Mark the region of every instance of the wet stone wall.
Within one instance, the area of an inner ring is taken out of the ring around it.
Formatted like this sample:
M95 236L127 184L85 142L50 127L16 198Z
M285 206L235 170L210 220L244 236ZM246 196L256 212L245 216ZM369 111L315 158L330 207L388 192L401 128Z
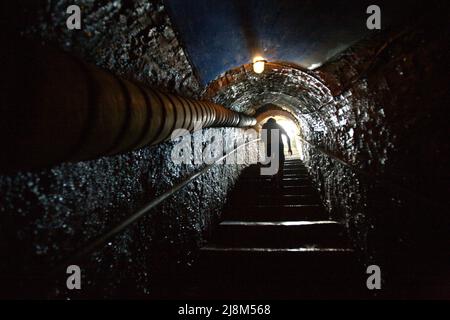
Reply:
M322 116L332 120L334 125L320 133L311 133L309 139L364 173L358 173L310 148L308 163L332 216L345 221L356 246L362 253L367 264L375 263L384 268L385 288L395 288L397 293L406 296L413 292L430 296L443 297L442 289L450 286L447 256L449 220L444 208L448 207L447 187L449 175L447 165L449 157L448 128L445 122L449 115L448 111L449 95L448 91L449 75L442 68L449 63L448 28L438 22L448 21L434 16L433 21L425 19L391 43L378 55L366 74L357 81L349 85L350 89L335 97L335 101L322 111ZM346 55L342 59L343 66L339 67L340 59L331 62L338 65L325 67L345 73ZM352 57L357 60L359 55L353 50ZM334 78L343 79L344 75L333 75ZM362 59L366 59L366 51L362 50ZM379 42L378 34L374 41Z
M9 10L11 22L7 22L5 27L12 33L19 31L26 38L39 39L45 44L57 46L77 55L85 61L114 72L127 78L154 85L191 96L196 96L200 88L191 66L161 0L147 1L143 0L131 1L124 0L106 1L76 1L81 11L81 30L69 30L66 26L66 21L69 16L65 11L74 1L66 0L53 1L47 0L34 1L20 0L11 5Z
M65 286L66 277L65 270L61 270L61 282L47 290L30 280L34 275L52 271L51 267L80 249L139 209L146 203L203 166L191 160L189 164L174 165L170 157L174 143L166 142L154 147L141 149L125 154L77 163L64 163L51 168L0 176L0 260L2 287L0 295L39 296L46 295L59 298L139 296L164 295L164 289L172 281L178 281L194 260L199 246L220 215L228 191L236 180L242 165L217 165L136 223L113 239L96 253L81 261L83 290L79 293L69 292ZM161 1L77 1L82 10L83 20L82 31L68 31L65 27L66 9L73 1L17 1L14 13L20 16L10 18L8 30L20 31L21 37L41 40L45 43L63 48L89 62L118 74L191 97L198 97L199 84L171 25L169 18ZM242 129L217 128L195 133L205 147L209 141L202 134L234 137L242 133Z

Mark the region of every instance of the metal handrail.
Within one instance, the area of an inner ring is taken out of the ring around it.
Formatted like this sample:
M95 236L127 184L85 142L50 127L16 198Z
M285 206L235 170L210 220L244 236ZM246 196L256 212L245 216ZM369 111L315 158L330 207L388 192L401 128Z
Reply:
M447 205L443 203L438 203L438 202L411 190L394 182L387 178L380 179L379 177L373 174L369 173L357 168L324 149L310 142L300 135L298 135L299 139L306 143L328 157L345 166L351 170L367 178L371 179L374 183L379 184L383 184L390 188L408 195L428 204L441 209L443 208L447 208Z
M330 152L318 146L307 140L299 134L298 136L300 140L301 140L312 147L316 149L323 154L345 166L354 171L368 177L374 177L374 176L357 168L338 157Z
M93 252L99 247L105 244L108 240L116 235L135 222L142 217L152 209L193 181L218 163L226 158L241 148L253 143L262 140L258 138L242 144L226 154L214 160L214 162L206 166L202 169L195 173L190 175L179 183L151 201L142 208L123 221L106 233L98 238L81 250L79 251L68 260L72 261L76 261ZM61 265L67 266L69 264L66 263Z

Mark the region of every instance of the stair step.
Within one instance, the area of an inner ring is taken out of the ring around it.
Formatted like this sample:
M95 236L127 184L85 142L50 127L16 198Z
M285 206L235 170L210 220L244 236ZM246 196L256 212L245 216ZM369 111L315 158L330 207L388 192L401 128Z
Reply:
M289 226L328 226L330 225L344 227L340 222L332 220L309 221L305 220L299 221L245 221L225 220L218 225L225 226L282 226L280 227Z
M290 221L313 220L315 221L327 219L327 214L321 205L285 205L283 206L258 206L230 208L226 212L225 217L230 220L255 221Z
M282 177L282 181L306 181L310 182L311 180L309 175L296 175L292 176L284 176Z
M306 178L310 179L310 175L307 173L292 173L288 171L284 171L283 174L283 178L295 178L293 177L302 178Z
M295 186L283 186L277 191L283 194L296 194L300 195L307 194L317 194L317 192L313 185L309 185L297 186L293 185ZM260 193L262 194L267 191L274 192L273 188L267 187L261 187L263 188L259 189Z
M255 181L268 182L270 183L274 178L273 176L263 175L259 176L254 176L242 177L241 176L240 181ZM281 180L285 181L300 180L304 180L309 181L311 180L309 175L303 174L299 175L297 174L293 175L291 174L286 175L283 175Z
M316 246L333 248L348 247L349 244L345 235L345 230L340 223L333 221L269 221L265 222L259 221L223 221L215 231L215 235L211 242L215 244L232 247L250 247L254 246L270 248L285 248L310 247L315 248Z
M284 195L272 194L271 196L263 195L258 196L254 199L258 204L263 205L279 204L284 205L307 205L320 204L320 197L316 194L291 195Z
M258 188L241 188L241 187L234 189L232 194L230 195L230 199L236 197L252 197L256 198L267 197L271 197L275 198L280 197L284 197L289 194L300 197L313 197L320 198L313 186L283 186L285 187L278 190L274 190L273 188L264 187Z
M274 284L284 280L296 282L303 282L302 285L309 281L316 285L333 279L335 283L337 278L346 283L345 279L351 279L356 274L350 271L355 259L354 251L349 248L328 248L300 247L296 248L234 247L208 245L200 249L200 258L204 276L209 272L213 272L217 280L217 274L226 282L234 279L238 280L239 286L243 280L249 283L254 281ZM286 288L293 287L289 283Z
M249 179L240 179L236 187L236 188L240 187L247 188L265 187L274 188L275 184L270 178L258 179L257 178ZM288 186L309 186L313 187L313 184L310 178L288 178L283 178L281 181L281 187Z
M356 257L352 249L347 247L305 246L299 246L291 248L272 248L259 246L247 247L234 247L210 244L200 249L200 258L194 268L197 279L196 286L202 290L194 297L198 298L219 299L286 299L339 298L348 297L361 298L363 293L367 291L365 287L365 274L358 266ZM285 221L284 224L305 225L314 223L310 221L297 222ZM232 225L241 224L241 221L229 221L224 224ZM324 221L316 224L324 223L326 225L336 222ZM267 225L277 225L277 222L268 222ZM259 222L248 222L248 226Z
M283 169L284 172L298 172L306 174L309 174L309 172L306 167L290 166L284 166Z
M317 194L290 195L286 195L274 193L264 194L258 194L250 195L242 193L237 193L233 198L231 206L233 207L246 206L256 206L261 205L265 206L270 205L316 205L320 204L320 199Z
M290 180L283 179L281 183L282 186L292 186L296 187L309 186L314 187L312 181L309 179L288 179Z
M282 177L285 178L297 178L310 179L310 175L306 172L288 171L284 171ZM269 180L273 178L273 177L269 175L251 174L241 174L240 179L241 180Z
M300 162L295 162L285 161L284 164L284 166L297 166L307 168L305 164Z
M306 175L306 176L310 177L310 173L305 170L293 169L295 170L288 169L284 169L283 172L283 176L290 175L290 176L297 175L301 176L302 175Z
M352 253L355 251L350 248L335 248L313 247L315 246L308 247L286 248L278 248L256 247L233 247L213 245L208 245L199 249L203 252L223 252L242 253L240 252L248 253L246 252L258 254L260 253L269 254L286 253L284 254L299 253L327 254L332 253Z
M360 269L354 251L351 247L344 227L340 222L328 220L328 215L321 203L306 166L300 159L289 158L284 162L281 186L277 187L272 181L272 176L261 176L260 165L250 166L243 171L234 189L224 214L225 220L217 226L209 243L201 249L199 258L193 267L194 279L192 291L199 293L190 297L205 299L282 299L362 297L362 292L366 292L365 281L366 273Z
M332 270L339 263L347 264L349 259L354 258L354 250L350 248L305 247L289 248L246 247L233 247L214 245L207 245L200 249L201 261L210 267L213 265L221 266L230 272L234 271L242 276L252 274L259 271L263 273L272 275L277 274L286 275L291 272L296 276L300 276L299 271L306 272L325 270L327 269Z
M300 214L306 212L316 212L322 209L322 206L319 204L288 204L284 205L278 204L250 205L252 206L243 207L241 203L238 203L239 207L234 209L244 208L246 212L248 210L273 214L285 212L284 213L288 212L295 214L295 213Z
M302 171L309 172L307 167L300 165L284 165L283 168L285 170L289 170L293 171L297 170Z
M203 266L203 274L213 271L215 275L219 275L229 280L234 279L250 282L254 281L259 282L259 281L277 283L282 280L303 282L312 280L317 285L325 280L339 278L343 280L347 278L345 275L350 271L350 266L355 259L354 251L350 248L305 247L289 248L243 247L233 247L209 245L201 248L200 252L201 262ZM348 274L350 279L353 274Z
M202 249L200 263L195 266L196 279L195 284L200 290L193 289L191 297L199 299L305 299L326 298L331 299L347 297L352 298L362 298L367 289L365 287L365 279L359 279L358 274L365 275L363 270L359 270L353 253L350 249L310 248L275 249L261 248L232 248L208 246Z

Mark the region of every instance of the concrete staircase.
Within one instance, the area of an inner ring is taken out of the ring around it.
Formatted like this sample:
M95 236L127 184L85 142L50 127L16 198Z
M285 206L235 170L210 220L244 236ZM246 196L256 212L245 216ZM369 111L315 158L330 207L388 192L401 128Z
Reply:
M343 225L336 221L329 220L311 181L306 168L299 159L286 160L281 186L274 185L268 177L261 176L258 165L251 166L244 171L229 201L223 220L218 226L208 244L202 248L200 258L195 268L196 278L192 297L206 299L264 299L361 298L365 281L363 271L358 265Z

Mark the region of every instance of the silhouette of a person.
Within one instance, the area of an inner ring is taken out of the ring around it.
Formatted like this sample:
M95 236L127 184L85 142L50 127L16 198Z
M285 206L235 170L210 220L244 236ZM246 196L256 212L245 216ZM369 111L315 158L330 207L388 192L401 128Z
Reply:
M282 138L282 134L285 136L288 144L288 151L289 155L292 155L291 142L289 137L285 130L278 124L274 118L269 118L266 123L261 128L266 131L265 139L263 139L265 144L266 153L267 157L272 157L272 144L276 148L278 143L278 147L278 150L273 150L273 155L279 158L279 168L278 172L275 176L278 185L280 184L280 180L283 174L283 170L285 159L284 150L284 146ZM272 141L272 132L275 130L279 130L274 134L279 143Z

